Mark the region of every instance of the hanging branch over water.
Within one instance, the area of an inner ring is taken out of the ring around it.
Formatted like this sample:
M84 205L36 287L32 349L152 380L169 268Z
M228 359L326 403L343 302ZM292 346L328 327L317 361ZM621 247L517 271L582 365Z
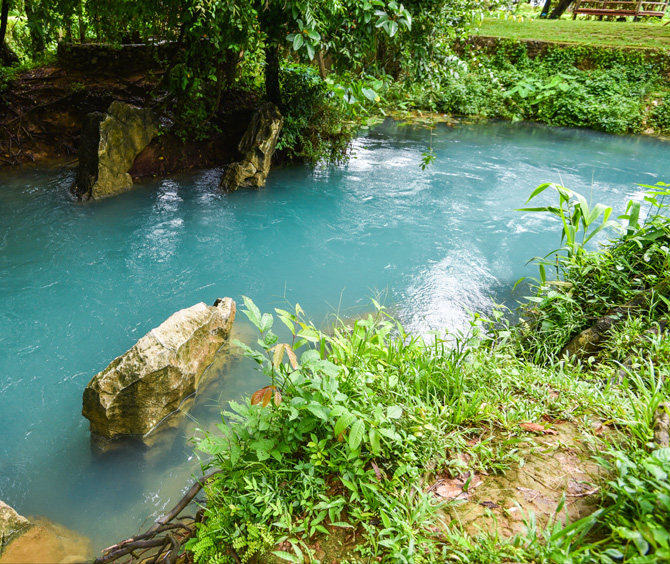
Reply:
M100 557L95 560L93 564L109 564L123 559L124 563L138 562L142 561L148 564L175 564L180 555L182 547L196 533L196 523L202 522L204 512L200 509L194 517L188 516L177 519L181 514L210 479L222 470L218 470L209 474L197 481L171 511L157 519L147 532L130 538L105 549Z

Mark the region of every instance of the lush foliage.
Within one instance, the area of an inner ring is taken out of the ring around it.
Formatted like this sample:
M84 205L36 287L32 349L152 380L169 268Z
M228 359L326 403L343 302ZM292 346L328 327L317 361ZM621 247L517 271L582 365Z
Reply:
M326 82L322 80L315 68L299 65L291 65L283 68L280 77L285 105L284 124L277 150L286 157L304 159L312 163L322 160L338 162L346 159L350 141L355 133L354 123L350 119L351 104L340 102Z
M646 59L643 54L610 51L589 47L557 48L548 50L547 55L529 58L525 44L503 40L492 54L477 50L466 51L459 57L450 57L442 70L443 77L434 85L419 84L396 86L389 98L391 104L435 110L451 114L542 121L553 125L587 127L612 133L641 132L650 126L661 132L668 132L667 105L657 103L670 90L663 70L668 61Z
M327 334L314 328L298 305L293 312L277 309L276 316L261 313L248 297L243 312L261 334L254 346L236 343L268 378L268 385L243 402L231 402L217 434L203 433L197 440L197 450L209 457L209 465L223 470L208 485L206 518L189 547L198 563L233 562L231 546L241 560L271 552L281 560L293 562L314 561L316 542L356 533L356 548L338 557L342 561L427 562L442 561L479 562L521 561L584 562L655 562L667 557L669 504L667 449L644 453L653 446L654 413L670 396L667 375L670 344L654 327L666 305L662 294L637 317L623 321L610 332L602 359L587 365L557 357L561 344L547 326L562 310L583 311L580 324L562 332L565 340L598 313L622 303L663 279L667 270L668 219L665 214L666 185L648 187L648 214L640 202L632 202L620 220L620 236L602 252L590 251L583 243L597 230L605 229L609 207L588 205L576 192L546 184L530 196L534 200L548 188L556 189L560 205L535 208L536 212L557 214L563 221L563 247L558 250L554 283L545 273L527 310L531 320L511 327L499 310L490 321L476 315L468 334L426 341L410 335L376 302L374 313L347 325L338 321ZM570 525L557 518L541 529L530 515L527 535L505 540L493 534L472 539L453 522L447 526L442 518L444 505L423 486L436 476L455 476L465 471L462 453L467 453L468 471L503 472L532 452L534 443L518 431L521 422L542 419L577 421L587 436L591 431L592 417L620 429L606 442L591 433L591 441L601 441L600 463L611 478L603 487L602 509Z
M560 215L564 218L563 237L564 246L556 253L536 259L540 273L540 285L527 310L523 350L540 362L545 358L556 358L570 339L617 306L624 306L645 291L650 294L644 317L646 328L661 317L668 305L664 294L669 265L670 225L667 219L667 205L664 200L670 193L666 184L660 183L655 186L644 186L649 189L644 202L630 201L624 215L620 216L621 223L615 223L607 219L609 207L596 205L590 210L583 196L554 185L559 195L559 205L525 209L528 211ZM582 243L603 230L619 226L621 237L598 253L585 253ZM643 211L642 202L650 209ZM551 281L547 271L554 274Z

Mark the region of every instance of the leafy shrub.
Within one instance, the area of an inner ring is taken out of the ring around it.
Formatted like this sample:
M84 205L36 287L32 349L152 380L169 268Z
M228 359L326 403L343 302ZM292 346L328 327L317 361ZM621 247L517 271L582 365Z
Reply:
M659 105L655 106L650 115L650 123L658 132L670 133L670 95L666 95L661 101Z
M314 68L300 65L292 65L282 68L280 78L283 102L284 124L277 148L285 158L305 160L313 164L319 161L332 162L340 162L346 160L349 144L355 132L353 125L349 123L347 116L336 98Z
M626 304L642 291L656 287L667 278L669 264L670 226L665 199L670 193L666 184L659 183L655 186L642 186L649 190L645 199L651 208L643 220L640 202L629 201L626 214L620 216L621 237L613 241L598 252L584 252L584 244L601 229L618 226L606 217L601 221L595 215L596 209L608 216L607 208L597 205L590 209L583 197L562 187L555 187L560 195L562 205L528 209L531 211L559 215L563 221L562 247L554 257L535 258L540 268L540 279L536 294L526 309L527 318L523 337L519 341L522 351L540 362L540 358L552 358L559 354L570 338L588 327L614 307ZM658 317L667 305L661 295L659 306L651 310L652 319ZM547 270L553 270L554 280L548 280ZM538 188L531 197L540 192ZM579 243L580 233L583 237Z
M584 48L551 49L544 55L531 60L523 43L502 41L495 52L490 54L477 51L464 54L461 59L452 56L434 76L439 78L420 84L405 83L394 87L395 97L391 99L402 107L408 105L423 109L465 115L541 121L553 125L590 128L616 134L641 132L646 114L646 99L652 91L668 91L667 83L659 71L660 66L639 56L614 54L607 51ZM666 103L654 109L648 121L659 130L670 127Z
M600 458L599 462L607 470L614 474L615 478L608 482L607 497L612 504L604 513L600 520L600 524L605 527L608 535L602 549L593 551L597 557L597 561L608 564L622 563L651 563L670 561L670 448L660 448L649 454L642 452L614 452L610 458Z

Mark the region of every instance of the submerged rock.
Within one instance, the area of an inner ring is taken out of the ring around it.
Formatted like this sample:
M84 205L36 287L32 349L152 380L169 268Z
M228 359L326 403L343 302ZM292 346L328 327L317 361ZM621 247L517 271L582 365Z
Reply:
M79 150L79 164L74 192L79 198L83 199L108 197L127 190L133 186L132 178L128 173L136 157L151 141L158 133L158 120L151 110L134 107L122 102L113 101L106 112L95 112L87 115L84 121Z
M0 564L77 564L91 561L93 557L92 544L89 539L60 525L43 518L36 518L33 526L10 544L0 557Z
M151 431L164 419L179 408L183 401L197 390L203 374L213 361L217 352L229 337L235 315L235 303L231 298L218 299L212 307L201 303L177 312L143 337L127 352L116 359L90 381L83 394L83 415L90 420L90 427L93 434L106 439L128 436L143 436Z
M283 119L277 107L271 103L266 103L258 109L254 115L248 128L239 144L238 149L243 156L241 161L233 163L227 167L220 184L221 189L227 191L234 191L241 187L262 187L265 183L271 166L271 162L283 124Z
M31 522L27 519L19 514L11 507L0 500L0 554L2 554L5 544L31 527Z

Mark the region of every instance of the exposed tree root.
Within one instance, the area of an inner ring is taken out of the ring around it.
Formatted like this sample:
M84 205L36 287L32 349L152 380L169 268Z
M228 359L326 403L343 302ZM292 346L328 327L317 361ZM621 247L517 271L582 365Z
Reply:
M102 555L94 561L94 564L108 564L115 562L126 564L140 562L148 564L175 564L181 556L183 561L182 547L196 532L196 523L201 522L203 517L203 510L198 511L195 517L178 517L186 509L210 478L222 471L219 470L211 473L197 481L171 511L157 519L153 525L145 532L116 544L104 550ZM239 561L237 554L232 555Z
M642 292L630 302L624 305L616 307L603 317L597 320L593 326L583 331L569 341L562 351L561 356L575 356L585 358L599 353L613 328L626 319L630 314L649 308L652 302L657 294L666 295L670 286L670 280L666 279L655 287Z

